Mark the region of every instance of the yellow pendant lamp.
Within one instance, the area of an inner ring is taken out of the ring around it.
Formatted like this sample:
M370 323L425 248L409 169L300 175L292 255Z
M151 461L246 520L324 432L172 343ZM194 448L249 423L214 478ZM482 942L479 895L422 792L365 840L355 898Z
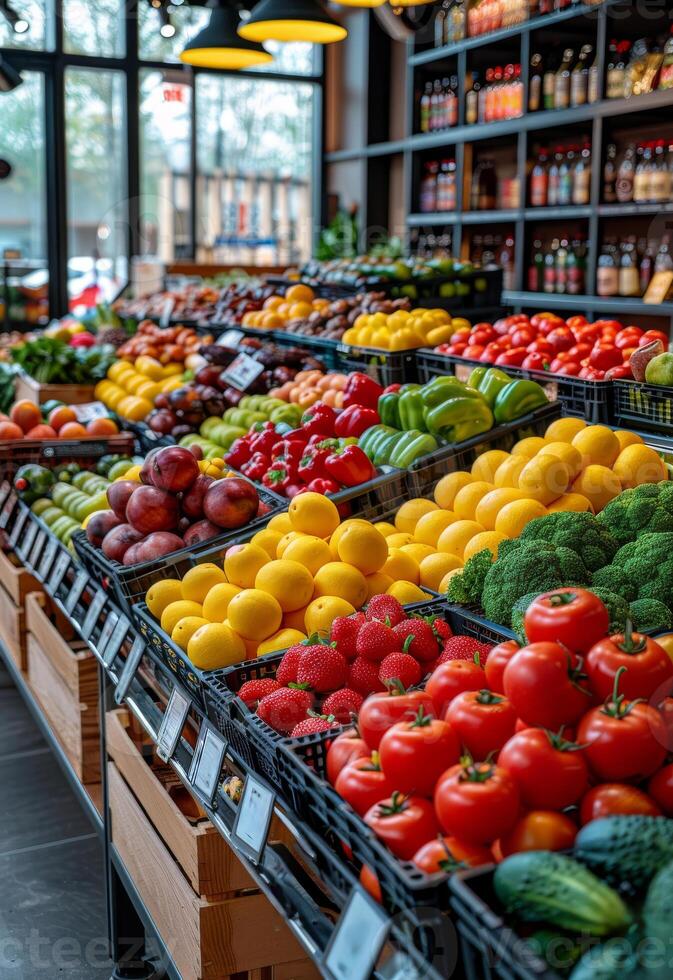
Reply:
M323 44L331 43L343 40L348 34L347 30L330 15L321 0L261 0L253 9L249 19L239 25L239 35L246 40L260 42L270 40L285 42L302 41Z
M240 18L238 12L229 6L225 6L220 0L212 9L209 22L186 46L179 58L185 63L197 67L236 70L267 64L273 60L273 56L257 43L243 39L238 33Z

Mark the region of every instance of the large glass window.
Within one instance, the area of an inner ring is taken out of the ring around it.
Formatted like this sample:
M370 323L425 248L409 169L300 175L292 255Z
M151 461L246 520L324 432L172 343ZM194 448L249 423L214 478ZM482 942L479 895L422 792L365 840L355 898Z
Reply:
M124 20L123 5L119 0L95 0L95 4L88 0L63 0L64 49L70 53L110 57L123 56L125 48Z
M19 48L41 50L53 48L53 33L47 23L52 11L50 0L12 0L10 18L0 12L0 47Z
M164 14L151 6L145 0L138 5L139 29L139 51L141 59L171 63L180 63L179 55L188 40L204 27L209 21L210 11L204 7L189 6L185 3L169 6ZM162 26L166 34L173 28L174 32L167 37L162 34Z

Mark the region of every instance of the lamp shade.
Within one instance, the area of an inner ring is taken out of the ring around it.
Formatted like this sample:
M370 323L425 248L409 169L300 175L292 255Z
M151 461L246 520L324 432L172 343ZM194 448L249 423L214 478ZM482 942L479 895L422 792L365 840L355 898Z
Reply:
M330 15L321 0L262 0L254 7L248 20L240 24L239 33L243 38L254 41L274 40L283 42L302 41L324 44L343 40L348 34L347 30Z
M228 69L232 70L257 66L271 62L274 58L258 43L240 37L237 31L240 22L239 13L230 7L218 6L211 11L209 23L187 44L180 57L183 62L193 66L218 69Z

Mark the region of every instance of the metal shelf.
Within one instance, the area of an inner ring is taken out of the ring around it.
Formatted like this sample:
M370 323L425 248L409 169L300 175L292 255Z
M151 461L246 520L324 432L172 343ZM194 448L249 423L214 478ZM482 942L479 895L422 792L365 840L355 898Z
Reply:
M662 213L673 213L673 202L667 203L637 203L615 204L599 204L596 209L597 213L600 217L623 217L643 215L654 215Z
M517 291L506 291L502 293L505 305L544 308L564 308L570 310L594 310L606 313L636 314L669 317L673 317L673 302L658 304L647 304L640 300L624 298L606 298L590 295L567 295Z
M535 207L531 207L524 209L523 214L524 219L528 221L547 220L559 220L583 218L589 218L593 212L591 205L569 205L567 206Z

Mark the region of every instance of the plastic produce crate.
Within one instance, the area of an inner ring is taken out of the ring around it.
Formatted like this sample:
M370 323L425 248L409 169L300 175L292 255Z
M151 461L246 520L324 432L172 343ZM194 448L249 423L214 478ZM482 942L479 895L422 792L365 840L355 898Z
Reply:
M31 463L38 464L49 468L55 465L74 462L84 468L88 468L104 455L113 454L132 456L134 451L134 440L132 434L121 433L108 437L93 437L75 440L0 440L0 478L11 477L20 466Z
M618 379L613 382L614 394L614 420L617 425L638 426L641 430L664 434L669 436L673 435L673 388Z
M195 667L184 652L161 630L159 625L147 608L144 602L133 605L132 612L136 627L146 642L146 652L175 675L184 688L188 691L204 711L206 706L205 689L205 678L208 673Z
M162 435L153 431L150 426L143 422L133 422L118 416L117 420L121 428L134 436L138 443L141 451L145 454L154 449L168 446L175 445L175 440L169 435Z
M496 645L509 640L516 639L516 634L509 628L496 623L486 618L481 610L464 606L458 604L448 603L446 607L446 617L454 634L467 635L473 637L478 640Z
M308 351L324 363L327 369L333 370L337 368L337 349L341 341L323 338L319 335L315 336L279 330L273 330L273 341L284 347L299 347Z
M417 381L416 354L416 349L395 352L363 347L340 344L337 348L336 370L344 373L359 372L366 374L384 387L396 383L403 384Z

